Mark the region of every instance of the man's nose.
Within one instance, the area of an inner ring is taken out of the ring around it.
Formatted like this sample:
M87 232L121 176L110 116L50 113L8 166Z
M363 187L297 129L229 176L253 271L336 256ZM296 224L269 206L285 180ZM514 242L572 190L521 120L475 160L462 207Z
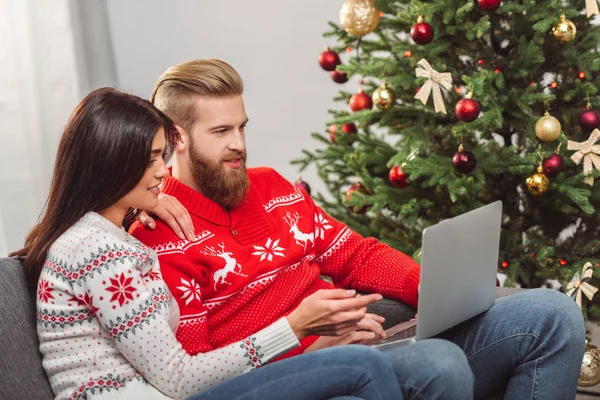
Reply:
M238 130L233 133L231 140L229 144L229 150L240 152L245 152L245 136L243 132L244 131Z

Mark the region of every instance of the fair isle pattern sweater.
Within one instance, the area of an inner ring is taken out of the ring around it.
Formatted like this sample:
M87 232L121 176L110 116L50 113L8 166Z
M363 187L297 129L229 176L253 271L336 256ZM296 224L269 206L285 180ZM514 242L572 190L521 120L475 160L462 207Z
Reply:
M271 168L253 168L248 170L250 188L247 196L240 206L228 212L211 200L170 176L163 183L163 192L176 197L191 214L197 238L194 242L179 239L165 223L158 221L153 231L136 222L131 228L132 234L157 252L163 277L178 303L181 315L177 337L190 354L204 353L229 344L257 332L293 311L303 299L318 290L334 288L331 284L320 279L320 275L330 276L336 286L368 292L377 292L416 306L420 266L409 257L372 238L363 238L329 216L303 191L297 189ZM285 356L298 354L315 341L317 337L308 337L301 342L301 346Z
M223 348L194 356L188 355L176 338L175 331L179 324L179 315L176 303L162 279L155 252L98 214L90 212L68 230L51 246L39 280L37 295L37 325L43 364L57 399L148 399L185 398L208 387L258 367L299 344L286 319L277 319L256 334L240 339Z

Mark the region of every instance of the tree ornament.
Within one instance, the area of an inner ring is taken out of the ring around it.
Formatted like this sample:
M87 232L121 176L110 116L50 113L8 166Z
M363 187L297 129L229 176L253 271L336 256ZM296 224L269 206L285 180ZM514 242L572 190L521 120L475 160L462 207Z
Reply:
M358 92L350 98L349 105L352 111L369 110L373 108L373 102L371 98L368 94L364 92L362 88L359 88Z
M326 71L334 71L339 64L340 66L341 62L338 54L334 51L329 49L329 47L326 47L324 52L321 53L318 59L320 66Z
M456 115L460 121L467 122L471 122L478 118L480 111L480 107L477 101L471 99L471 92L465 98L458 101L455 107L455 111Z
M347 134L357 133L357 128L355 124L353 123L345 123L342 128L342 131Z
M597 385L600 381L600 349L592 344L586 343L585 349L579 376L578 381L578 385L584 387L589 387Z
M341 25L348 34L356 36L363 36L375 30L378 25L380 17L379 12L374 5L373 0L346 0L341 9L339 15Z
M330 72L330 75L333 81L340 84L344 83L348 81L348 78L346 72L335 70Z
M558 85L559 84L555 81L553 81L550 85L551 89L557 89Z
M433 27L429 24L423 21L423 19L420 15L417 20L417 23L412 26L410 31L410 35L413 40L416 44L423 45L430 43L433 38L434 34Z
M356 192L366 194L367 192L363 185L359 182L353 185L346 193L346 201L349 201L355 191ZM359 208L356 206L348 206L347 208L351 211L358 214L363 214L367 212L368 206L366 205L361 208Z
M565 162L563 157L555 153L548 157L543 160L542 165L543 171L546 176L552 177L561 172L565 170Z
M507 268L509 267L509 263L507 261L503 261L501 264L502 268L506 269Z
M387 87L385 83L381 83L381 84L374 92L372 98L373 102L378 109L387 109L394 105L396 100L396 96L395 92L391 89Z
M581 114L579 119L580 125L585 132L591 132L595 129L600 129L600 114L597 110L591 109L588 103L588 109Z
M311 189L308 183L302 180L301 176L299 176L294 183L295 188L299 188L304 190L309 194L307 195L311 195Z
M547 177L543 174L543 170L541 166L537 168L537 173L532 175L526 179L526 185L528 190L532 195L536 196L540 196L548 190L549 186L549 181Z
M456 171L463 174L467 174L471 172L476 166L477 162L474 154L468 151L464 151L462 144L458 147L458 152L453 155L452 162L453 166Z
M583 171L586 176L592 173L594 169L600 169L600 145L595 145L596 142L600 140L600 129L594 129L587 141L579 143L569 140L567 143L567 149L577 151L569 157L577 166L583 159ZM594 184L594 177L589 177L584 180L584 182L591 186Z
M405 188L408 184L408 178L407 174L403 171L400 166L393 166L389 172L389 181L392 186L399 188Z
M572 21L568 20L564 14L561 14L559 21L552 26L552 32L555 38L559 40L560 43L566 43L571 41L575 39L577 30L575 25Z
M545 142L549 142L554 140L558 138L562 130L560 122L554 117L550 115L548 111L546 111L544 116L537 121L535 128L536 136L541 140Z
M497 9L500 5L501 4L501 0L477 0L477 3L480 9L484 11L493 11Z
M591 262L588 262L583 265L581 272L576 272L569 283L567 285L565 289L566 294L574 299L580 308L582 308L582 292L591 302L598 289L589 283L588 283L593 276L593 267Z
M586 0L586 4L587 16L588 18L593 15L600 15L600 9L599 11L597 0Z
M567 260L563 258L559 260L559 264L564 267L565 266L567 265Z
M582 71L581 70L578 74L578 78L583 80L584 79L586 78L586 73Z
M331 124L328 129L330 139L332 143L336 143L336 139L337 127L335 124Z
M422 59L417 63L417 67L415 70L417 77L424 77L429 78L420 89L417 89L417 93L414 98L418 99L425 105L427 102L432 91L433 91L433 99L435 111L446 115L447 113L440 87L441 86L448 90L452 87L452 74L447 72L441 73L433 69L426 59Z

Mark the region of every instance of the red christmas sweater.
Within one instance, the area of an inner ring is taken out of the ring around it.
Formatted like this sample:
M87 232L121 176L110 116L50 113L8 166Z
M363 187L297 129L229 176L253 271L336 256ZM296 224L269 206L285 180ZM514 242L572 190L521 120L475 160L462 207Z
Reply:
M332 284L320 279L320 275L330 276L336 287L351 288L359 291L380 293L416 306L420 267L412 258L372 238L364 238L329 216L302 190L297 189L271 168L248 168L250 186L248 194L240 206L228 212L216 203L172 177L163 182L163 192L176 197L191 214L197 238L194 242L180 239L160 220L153 231L136 222L130 230L134 236L157 252L163 277L180 308L180 323L176 335L186 351L192 355L222 347L246 337L272 324L295 309L303 299L318 290L334 288ZM302 340L300 347L291 351L287 356L299 354L316 340L315 335Z

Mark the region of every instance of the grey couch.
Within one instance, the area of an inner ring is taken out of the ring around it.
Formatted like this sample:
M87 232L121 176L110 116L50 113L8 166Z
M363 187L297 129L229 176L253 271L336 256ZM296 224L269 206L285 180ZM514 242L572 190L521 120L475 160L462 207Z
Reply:
M38 348L39 344L37 337L35 317L35 295L28 292L20 262L14 259L6 258L0 258L0 400L48 400L55 399L42 366L42 358ZM398 301L385 299L370 307L369 311L386 317L385 328L410 319L415 315L416 309ZM506 295L512 293L511 289L505 290L498 296Z

